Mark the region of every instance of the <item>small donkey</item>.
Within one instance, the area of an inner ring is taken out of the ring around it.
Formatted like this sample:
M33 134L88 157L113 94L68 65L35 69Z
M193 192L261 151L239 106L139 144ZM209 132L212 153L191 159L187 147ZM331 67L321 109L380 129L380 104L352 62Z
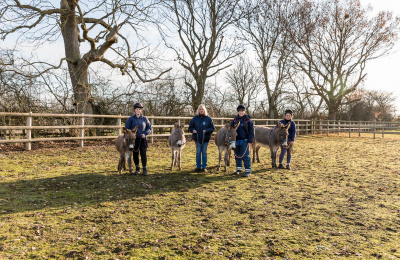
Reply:
M237 134L236 129L239 127L240 123L239 121L235 126L231 126L229 123L227 124L217 132L215 139L215 142L218 148L219 152L219 158L218 171L220 170L221 166L222 153L224 152L225 172L227 171L227 166L230 166L230 161L231 149L235 149L236 147L236 138Z
M172 153L172 161L170 170L173 170L173 165L178 165L179 169L180 171L181 169L181 154L182 150L185 146L186 140L183 129L184 128L184 124L183 124L179 126L177 121L168 139L169 145L171 147Z
M136 126L132 131L123 127L123 134L117 137L116 144L117 151L118 151L120 156L118 166L118 171L120 175L122 173L122 169L126 171L126 160L128 160L128 165L130 174L132 174L131 162L131 158L132 152L134 149L135 142L136 136L136 132L138 128L138 126Z

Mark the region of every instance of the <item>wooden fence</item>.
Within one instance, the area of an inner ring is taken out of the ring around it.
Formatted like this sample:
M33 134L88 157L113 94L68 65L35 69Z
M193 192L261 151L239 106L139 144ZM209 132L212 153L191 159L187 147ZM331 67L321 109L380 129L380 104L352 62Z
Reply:
M79 146L83 148L85 140L102 139L114 139L121 134L121 130L124 124L122 120L126 120L130 116L114 115L65 114L22 113L12 113L0 112L0 130L0 134L3 133L1 137L0 144L21 143L26 143L26 150L31 150L31 146L32 142L62 141L68 141L72 140L79 141ZM319 120L311 120L295 119L297 134L313 134L332 133L348 133L349 137L353 134L357 133L359 137L363 133L372 133L374 139L376 135L395 134L400 134L400 122L395 122L347 121ZM147 116L151 122L152 126L152 133L148 136L153 144L154 138L170 136L164 131L174 127L173 123L177 121L188 126L192 117L173 117ZM32 138L32 131L36 130L53 131L57 130L68 131L75 130L74 136L66 137L58 137ZM65 118L73 119L74 124L66 125L62 125L56 119L54 125L35 125L35 118ZM256 126L266 126L271 127L276 125L279 119L252 119ZM108 129L113 131L108 135L85 135L85 130L91 129ZM115 120L115 124L107 125L95 125L85 124L85 122L90 122L97 118L100 119L108 119ZM223 127L225 123L231 122L232 118L212 118L217 129ZM7 118L16 118L20 122L26 122L26 125L7 125ZM155 133L155 129L164 130L159 133ZM155 122L163 122L168 123L155 125ZM24 138L18 138L17 132Z

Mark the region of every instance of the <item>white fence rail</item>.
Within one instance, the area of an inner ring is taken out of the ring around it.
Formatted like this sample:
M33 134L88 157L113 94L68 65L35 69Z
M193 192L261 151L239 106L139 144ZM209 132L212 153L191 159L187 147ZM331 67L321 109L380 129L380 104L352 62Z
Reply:
M32 142L62 141L68 141L72 140L79 141L79 146L83 148L85 140L102 139L114 139L121 134L121 130L123 126L123 120L129 118L129 116L115 115L100 115L78 114L54 114L32 113L12 113L0 112L0 129L0 138L2 132L3 134L0 144L21 143L26 143L26 150L31 150L31 146ZM363 133L372 133L374 139L376 135L395 134L400 134L400 122L346 121L320 120L309 120L295 119L297 134L320 134L325 133L329 136L329 133L348 133L350 138L352 134L358 133L358 137ZM180 124L182 121L187 127L192 117L174 117L146 116L150 119L153 133L148 136L151 142L158 137L168 137L169 133L154 133L155 129L173 128L174 124L165 124L155 125L155 120L172 122L176 121ZM43 130L47 131L62 130L73 130L77 130L76 136L66 137L32 138L32 130ZM75 125L34 125L36 118L74 118ZM85 136L85 130L90 129L109 129L114 130L114 134L110 136ZM115 125L86 125L85 122L95 118L106 119L115 119ZM276 125L279 119L252 119L256 126L266 126L271 127ZM232 118L212 118L217 129L223 127L225 123L231 122ZM26 125L7 125L7 118L26 118L20 121L26 121ZM13 138L12 132L20 131L25 138Z

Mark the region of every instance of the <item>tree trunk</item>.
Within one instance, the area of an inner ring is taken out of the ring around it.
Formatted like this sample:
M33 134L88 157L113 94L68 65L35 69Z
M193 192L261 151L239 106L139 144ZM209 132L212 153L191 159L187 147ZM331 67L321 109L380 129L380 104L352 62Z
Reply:
M91 95L91 89L88 83L88 68L89 64L83 64L84 62L81 57L80 50L78 23L75 13L76 3L72 0L61 0L61 8L69 11L67 15L61 15L61 30L64 42L65 53L68 63L68 67L69 71L74 94L74 102L76 105L76 112L78 113L93 114L93 109L91 101L90 103Z

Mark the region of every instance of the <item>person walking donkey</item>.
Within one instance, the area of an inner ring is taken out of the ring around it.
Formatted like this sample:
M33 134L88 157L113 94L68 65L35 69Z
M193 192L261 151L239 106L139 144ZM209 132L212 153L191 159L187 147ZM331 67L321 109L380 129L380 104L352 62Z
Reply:
M189 126L189 132L191 132L194 140L196 144L196 167L194 171L197 172L201 171L206 172L207 170L207 149L208 143L215 128L214 124L212 120L208 115L206 107L201 103L198 108L197 114L191 120Z
M235 173L236 175L240 175L242 171L242 162L244 165L245 171L242 176L246 177L250 176L251 172L251 160L249 156L250 151L250 147L252 144L254 137L254 125L249 115L246 115L245 110L245 106L241 104L237 107L238 114L231 123L232 127L240 123L236 130L237 134L236 141L236 147L234 150L235 159L236 163L236 167L237 169Z
M135 103L134 108L135 114L128 118L125 124L125 128L133 130L137 125L137 129L134 149L133 150L133 157L136 168L136 171L133 173L136 175L140 174L139 157L139 152L140 154L143 170L143 175L148 175L147 166L147 157L146 153L148 145L147 144L146 136L151 133L151 125L147 117L143 116L142 112L143 106L141 103Z
M281 152L279 158L279 164L278 168L281 169L285 169L284 165L283 167L283 162L285 154L287 154L287 158L286 169L291 170L290 164L292 155L291 152L292 151L295 140L296 134L296 126L294 122L293 120L292 122L293 114L292 110L286 110L285 113L285 119L278 121L286 126L289 122L290 124L290 128L289 126L288 133L289 133L287 143L288 141L289 146L290 147L286 148L281 145ZM279 122L277 125L278 126Z

